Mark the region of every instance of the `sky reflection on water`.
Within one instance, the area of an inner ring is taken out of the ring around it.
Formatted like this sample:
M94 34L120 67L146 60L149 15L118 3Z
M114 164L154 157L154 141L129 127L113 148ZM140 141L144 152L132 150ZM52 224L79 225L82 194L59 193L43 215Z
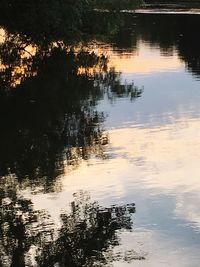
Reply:
M122 204L132 202L136 202L136 213L134 217L134 231L130 233L123 232L119 233L121 242L113 251L125 251L134 249L136 255L144 256L146 260L133 262L113 261L114 266L194 266L199 266L200 257L198 252L200 244L200 214L198 205L200 201L199 194L200 190L199 173L200 143L200 124L199 120L200 108L200 101L199 83L185 70L183 62L178 57L176 53L166 59L157 48L152 49L145 43L139 42L138 52L129 56L122 53L118 56L115 50L111 63L122 75L122 80L133 80L136 84L145 88L143 96L132 103L126 98L117 99L112 105L106 97L98 104L98 110L103 111L108 115L105 124L110 140L105 152L109 156L107 160L92 158L82 163L78 169L61 178L62 189L61 193L54 193L45 195L39 194L31 197L36 209L46 208L54 218L59 217L59 210L54 208L66 209L66 203L70 203L73 193L81 189L90 192L93 199L98 200L101 205Z
M138 98L130 99L130 93L122 95L111 99L107 90L97 102L97 114L103 114L103 118L100 123L104 129L99 138L106 137L107 139L102 148L98 147L101 153L90 153L89 157L79 158L78 167L69 168L65 159L63 171L56 179L53 190L44 193L39 183L38 187L25 186L19 187L19 194L32 201L35 210L42 210L48 213L57 227L61 227L65 234L70 229L69 224L74 229L70 231L75 241L77 237L76 229L86 228L86 239L90 245L91 240L87 234L96 230L96 217L103 224L104 228L100 228L99 234L108 228L111 235L111 240L101 240L99 252L105 258L106 266L140 266L163 267L167 266L186 267L198 267L200 260L199 250L200 244L200 212L199 208L200 198L199 164L200 152L200 94L199 87L200 83L197 77L199 69L183 60L183 56L174 44L167 54L162 43L148 38L142 30L137 37L136 47L127 49L117 49L116 45L99 46L98 50L110 56L109 64L120 76L118 86L133 83L143 89ZM119 225L110 228L110 213L115 209L112 205L119 208L123 219L118 221ZM87 227L80 224L79 216L86 216ZM136 210L130 211L126 203L135 203ZM58 240L63 247L63 231ZM66 221L67 226L62 224L61 213ZM54 241L52 247L56 249L58 244ZM45 246L44 255L48 252L48 246ZM91 150L95 150L92 138ZM176 43L177 39L173 36L172 43ZM74 249L80 249L78 244ZM103 217L102 210L106 212ZM62 252L57 251L57 256ZM93 221L95 227L91 227Z

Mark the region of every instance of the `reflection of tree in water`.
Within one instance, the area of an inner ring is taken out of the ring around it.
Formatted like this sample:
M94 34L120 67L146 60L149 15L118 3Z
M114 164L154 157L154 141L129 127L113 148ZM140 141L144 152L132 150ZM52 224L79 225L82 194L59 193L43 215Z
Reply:
M103 132L102 123L105 118L104 114L95 110L95 107L100 99L106 94L112 102L117 97L127 96L133 99L140 96L142 91L132 84L121 84L120 75L113 70L107 70L107 57L84 50L67 50L59 44L55 47L50 48L46 51L40 49L35 51L32 57L21 49L24 44L18 35L14 40L9 36L2 45L2 49L0 53L2 64L0 108L1 126L2 130L0 134L1 149L0 164L0 175L5 175L9 173L15 173L19 179L30 178L33 180L40 178L40 184L44 180L47 184L47 188L58 175L64 172L66 164L75 166L79 164L82 159L88 159L92 154L98 157L104 158L104 148L108 141L108 136Z
M35 28L33 32L29 32L31 23L23 29L23 25L18 25L12 29L13 25L6 25L13 33L6 32L5 41L0 44L0 118L1 122L0 143L1 150L0 159L0 174L1 178L0 191L0 265L17 267L32 266L43 266L56 264L60 266L81 266L96 265L95 262L107 263L105 252L118 243L116 230L123 229L131 229L132 224L130 214L134 212L134 205L120 207L102 208L96 203L92 203L85 193L76 194L75 200L71 205L71 213L61 215L62 227L57 231L51 217L43 210L37 211L33 209L33 204L18 193L18 188L25 188L32 183L46 192L55 189L54 185L57 177L64 172L67 166L77 166L83 160L87 160L93 155L97 157L105 158L105 147L110 139L104 131L102 124L105 119L105 115L94 108L105 95L112 101L119 97L128 97L132 100L140 96L142 91L132 84L122 84L119 73L107 68L107 57L79 48L70 49L65 42L52 33L52 40L47 39L48 30L44 24L41 29L46 32L43 38L37 40L36 36L44 33ZM108 25L108 32L112 27ZM37 255L34 262L33 255ZM19 183L22 179L24 183Z
M106 208L99 206L98 202L92 202L87 192L80 191L74 195L74 200L70 205L70 212L60 214L62 225L59 230L54 224L52 218L43 210L38 211L34 210L31 201L21 197L18 193L16 179L10 176L2 180L0 187L1 192L0 197L1 204L0 215L0 250L1 266L5 267L10 266L22 267L29 266L100 266L103 264L108 264L114 260L127 260L122 256L112 254L112 249L119 244L119 239L117 230L124 229L128 231L132 229L132 221L131 214L135 212L135 204L119 206L113 206ZM144 259L141 255L137 259ZM131 259L136 259L135 255Z
M44 211L34 211L33 206L30 200L24 198L18 195L18 185L17 180L10 176L5 178L1 178L0 185L0 266L4 266L21 267L30 266L29 263L31 260L31 255L30 251L34 248L34 245L42 243L52 239L53 234L54 230L52 222L48 214Z
M171 56L177 53L180 59L186 64L186 68L198 78L200 74L200 53L199 51L200 41L197 36L199 30L200 20L198 15L188 14L190 15L156 14L141 14L137 15L129 14L122 14L121 17L118 13L118 19L120 24L114 34L110 34L106 41L111 43L111 44L118 54L127 52L132 53L137 50L139 42L142 40L152 47L155 47L160 49L162 55L167 56ZM111 19L112 22L112 15L107 15ZM95 23L93 27L95 28Z
M41 255L38 259L40 266L55 266L56 263L59 266L100 266L114 260L114 255L109 257L109 253L112 254L112 247L113 247L119 244L118 236L116 230L122 229L131 230L132 228L132 223L131 214L135 212L135 208L134 204L119 206L113 206L109 208L103 208L96 202L92 202L88 194L81 191L81 192L74 194L75 199L71 204L71 212L68 214L61 214L62 224L58 238L54 242L44 246Z
M152 15L142 15L138 16L136 29L138 38L144 40L153 46L159 46L163 55L170 56L176 52L181 60L185 62L186 68L198 77L200 74L200 55L199 48L200 42L197 36L199 30L200 20L198 15Z

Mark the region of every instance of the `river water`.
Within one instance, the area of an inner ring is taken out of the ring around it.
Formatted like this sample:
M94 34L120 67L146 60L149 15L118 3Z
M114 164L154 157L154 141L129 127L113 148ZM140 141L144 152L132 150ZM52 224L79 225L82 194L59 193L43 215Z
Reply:
M95 104L95 114L103 118L97 122L100 133L100 141L85 147L78 147L72 151L71 160L63 159L60 171L49 178L48 173L44 184L44 179L38 179L36 183L30 183L27 173L28 166L24 166L26 179L20 184L15 172L3 177L9 189L9 182L18 188L17 195L30 200L32 209L43 214L43 221L37 230L48 236L46 241L29 242L28 250L22 249L23 253L29 255L24 266L38 266L37 256L43 254L43 264L39 266L46 266L44 258L53 255L51 247L55 247L56 255L63 255L65 248L59 236L60 228L69 238L76 260L67 262L52 256L52 266L143 266L162 267L166 266L183 267L198 267L200 262L200 171L199 167L200 155L200 55L198 33L200 18L190 15L136 15L131 14L127 25L107 43L93 40L89 48L109 56L109 66L118 77L114 92L108 87ZM8 193L4 199L5 207L9 205L10 198ZM5 266L9 266L9 262L4 252ZM53 235L48 234L52 228L58 229ZM61 154L68 153L69 147L65 147ZM77 149L85 150L85 152L77 153ZM19 261L16 256L11 255L15 261ZM24 153L18 156L24 157ZM63 227L64 222L67 226Z

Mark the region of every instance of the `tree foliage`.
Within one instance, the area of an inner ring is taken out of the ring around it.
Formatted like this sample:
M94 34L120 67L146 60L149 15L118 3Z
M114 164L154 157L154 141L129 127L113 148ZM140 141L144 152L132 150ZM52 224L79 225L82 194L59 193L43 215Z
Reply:
M37 38L44 39L44 38L48 39L53 37L52 36L61 38L70 39L70 40L80 35L83 29L84 17L86 16L86 12L92 7L87 0L41 0L37 0L33 1L29 0L22 0L18 1L14 0L2 0L0 4L0 9L2 14L1 19L2 23L5 23L5 25L17 31L25 33L28 35L32 34Z

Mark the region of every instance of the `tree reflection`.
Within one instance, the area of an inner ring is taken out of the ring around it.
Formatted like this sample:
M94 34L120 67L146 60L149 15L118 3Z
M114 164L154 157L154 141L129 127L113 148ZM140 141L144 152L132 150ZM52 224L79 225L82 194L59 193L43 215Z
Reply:
M113 24L112 23L113 21L117 28L113 27L114 31L107 31L107 35L104 38L118 54L129 52L129 53L133 53L136 51L141 40L147 43L152 47L159 47L162 55L167 56L171 56L175 53L177 53L180 59L185 63L187 69L199 79L200 73L200 65L199 40L197 37L200 21L199 16L190 14L189 15L179 14L136 14L138 15L128 14L118 14L118 21L116 24L112 14L106 14L104 20L99 16L102 22L97 25L93 24L92 28L98 27L98 25L101 25L106 21L105 25ZM101 26L99 26L99 31L101 34ZM109 29L105 26L104 27L105 29Z
M59 228L53 223L53 219L46 211L40 210L35 210L31 201L22 197L19 193L17 180L12 176L1 179L0 190L0 252L1 266L5 267L10 266L16 267L39 266L101 266L101 264L106 264L115 260L115 256L119 260L119 255L112 254L112 249L119 244L119 234L117 230L124 229L127 231L132 231L132 215L135 211L135 204L131 204L120 206L113 206L106 208L102 207L96 202L92 201L88 193L83 191L80 191L74 194L74 200L70 204L70 212L64 212L60 215L61 221L61 227Z
M108 59L102 54L96 54L79 46L69 47L64 40L60 39L60 33L52 34L52 38L47 38L50 28L43 25L38 33L38 24L30 31L30 24L24 26L16 24L14 28L12 24L6 25L5 40L0 43L0 119L1 123L0 142L1 151L0 162L0 265L17 267L32 266L67 266L89 266L110 262L104 253L119 243L116 231L120 229L132 229L131 215L134 211L134 205L106 208L100 207L98 203L92 202L87 194L83 192L76 195L71 207L70 213L63 213L61 217L62 227L58 230L47 212L42 210L34 210L32 202L19 194L19 189L29 186L40 188L46 192L56 190L56 183L58 176L62 174L68 169L77 167L82 160L88 160L92 155L104 159L106 158L105 150L109 140L108 134L104 132L103 125L105 118L104 113L97 111L96 106L101 99L106 96L111 102L120 97L128 97L132 100L140 96L142 91L133 84L123 84L120 78L120 73L116 73L114 69L108 69ZM7 5L6 0L2 3Z
M71 212L68 214L61 214L62 226L60 230L58 239L52 243L49 244L43 248L41 255L38 259L40 266L55 266L56 264L59 266L99 266L102 264L106 264L112 261L106 253L107 250L118 244L118 236L116 230L122 229L131 230L132 228L132 223L131 214L135 212L135 205L131 204L122 206L114 206L107 208L100 207L97 202L92 202L87 192L82 191L74 194L75 199L71 204Z
M45 50L36 48L31 56L24 51L25 45L21 37L8 34L0 49L1 66L0 117L2 130L0 136L1 153L0 158L0 176L14 173L20 180L27 178L34 183L38 182L45 187L45 190L52 190L56 178L65 171L66 166L78 166L81 161L89 159L93 155L102 158L106 157L104 151L109 139L103 128L102 124L105 118L104 114L96 111L95 106L106 94L112 102L116 97L129 96L131 100L141 95L142 91L132 84L122 84L119 73L107 67L108 60L103 54L96 54L85 49L68 49L60 43Z
M120 74L113 69L108 69L108 59L103 55L83 50L80 46L73 49L65 45L63 41L50 42L43 45L34 43L30 38L22 34L10 33L6 32L5 42L0 44L0 57L1 61L0 72L0 114L1 124L0 143L2 152L0 156L0 175L15 173L19 179L28 178L34 180L40 177L40 183L48 184L46 190L55 178L63 173L66 165L75 167L84 159L89 159L92 154L105 159L104 151L109 138L104 132L102 124L105 119L105 114L96 111L95 106L106 95L112 102L119 97L128 97L132 100L142 95L142 90L131 84L121 83ZM198 18L194 16L169 17L170 27L166 26L166 17L149 15L146 17L142 15L135 18L131 15L117 14L118 20L117 28L111 33L108 26L113 24L116 18L111 14L106 14L103 21L101 13L96 16L98 23L92 24L91 33L95 32L98 27L101 34L105 33L120 53L136 49L137 43L141 38L153 45L159 45L163 55L169 56L176 50L179 54L180 58L185 61L188 69L198 77L199 73L199 56L198 41L194 33L198 27ZM128 33L129 38L124 38Z
M41 244L46 241L51 239L54 231L54 228L51 220L48 215L45 211L35 211L32 204L30 200L26 199L19 195L18 190L18 184L16 179L10 175L5 178L1 178L0 185L0 260L1 266L23 267L28 266L33 266L28 264L31 260L31 249L37 244Z
M198 38L196 37L199 29L200 20L198 15L158 15L160 14L152 15L139 15L137 19L137 25L136 29L140 39L141 38L147 42L152 46L159 46L163 55L170 56L176 51L181 59L185 62L186 68L196 76L199 77L200 73L200 53L198 48L200 44ZM166 24L166 20L169 22Z

